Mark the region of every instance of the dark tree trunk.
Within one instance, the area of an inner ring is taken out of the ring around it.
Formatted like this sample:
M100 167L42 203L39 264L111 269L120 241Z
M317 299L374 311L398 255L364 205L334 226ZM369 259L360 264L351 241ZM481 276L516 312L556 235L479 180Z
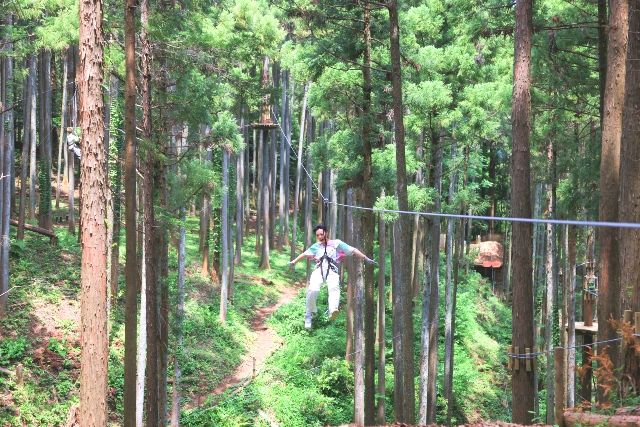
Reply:
M38 225L43 228L48 229L52 229L51 193L51 179L52 147L51 140L52 136L51 127L51 83L50 79L51 75L51 52L46 50L41 50L39 57L39 85L40 101L39 118L40 156L41 154L39 183L40 199ZM82 104L82 97L80 101Z
M605 88L607 73L607 8L608 0L598 0L597 4L598 6L598 58L599 80L599 100L600 124L602 128L604 118L604 104Z
M372 161L372 139L373 117L371 110L372 98L371 53L371 3L367 0L364 3L364 27L363 35L364 41L363 80L364 81L362 111L363 171L363 181L360 198L363 206L369 208L373 208L373 190L371 185L373 168ZM375 315L373 266L367 265L360 268L364 276L364 365L365 372L364 385L364 421L366 425L373 425L375 420ZM368 256L373 256L373 247L375 228L375 218L373 212L369 210L361 212L362 240L362 250Z
M514 64L514 82L512 112L512 132L513 136L511 206L513 217L531 218L530 189L530 145L531 123L531 50L532 28L532 0L523 0L516 3L516 22ZM531 223L513 223L513 283L518 283L513 288L512 323L512 345L520 352L524 352L526 348L534 349L533 324L533 302L531 236ZM534 406L534 374L521 368L512 372L513 422L527 424L532 422Z
M132 427L136 426L136 368L138 276L136 202L136 123L135 119L136 97L136 70L135 47L136 23L135 25L136 0L126 0L124 12L125 22L125 66L126 70L125 85L125 108L124 117L125 139L124 168L126 244L125 283L125 355L124 368L125 372L124 397L124 427Z
M80 5L80 62L77 75L80 103L80 125L82 132L82 146L81 184L84 189L81 202L82 250L81 273L81 340L80 405L79 419L82 426L103 426L107 424L107 364L108 358L106 236L105 218L106 208L106 161L104 145L103 96L102 90L103 72L102 1L82 1ZM43 65L48 63L48 55L44 55ZM50 131L45 124L45 132Z
M5 316L7 308L10 274L9 272L10 224L12 200L12 184L14 180L13 166L14 162L14 140L15 136L13 108L8 108L0 117L3 128L2 137L0 143L3 147L3 154L0 158L1 165L0 170L0 189L2 189L0 196L2 207L0 207L1 230L0 241L0 318ZM3 73L2 86L3 97L0 101L0 110L4 110L6 106L14 107L13 84L13 44L11 40L7 40L4 47L6 55L2 62L3 66L2 75ZM13 14L8 14L5 19L6 27L10 29L13 25Z
M378 362L377 409L376 422L381 425L385 423L385 395L386 391L385 380L385 319L385 287L386 283L385 270L386 265L385 261L386 255L386 226L384 220L381 214L378 224L378 229L379 253L378 257L379 267L378 273L377 330L378 352Z
M628 20L629 0L612 0L609 25L607 60L607 74L604 98L604 111L601 146L599 220L616 222L619 218L620 150L625 89L625 83L629 24ZM600 276L598 282L598 340L607 340L617 338L616 327L609 322L610 318L621 319L620 300L620 268L618 231L612 228L601 228L598 233L600 248ZM608 352L615 369L619 367L618 353L619 346L608 346ZM598 387L598 403L608 402L611 396L604 391L604 387Z
M263 231L261 250L261 255L260 268L265 269L270 269L270 246L271 214L270 203L271 197L270 175L271 163L269 155L271 150L267 130L262 130L263 140L262 149L262 177L261 181L262 193L261 200L262 204L261 215L263 222L262 233Z
M413 345L413 327L412 318L413 308L409 274L410 260L405 251L404 243L409 241L409 231L410 227L409 218L404 215L396 221L394 232L394 255L395 263L393 285L393 303L394 365L395 370L394 383L394 410L396 421L412 424L415 419L415 409ZM398 20L398 5L397 0L390 0L387 5L390 19L390 52L392 68L391 78L392 82L393 107L396 145L396 194L398 198L398 206L400 210L408 210L407 180L406 175L404 113L402 95L402 85L400 43L400 34Z
M228 237L229 195L228 189L229 183L229 152L227 148L223 146L222 151L222 171L223 175L222 184L222 198L221 229L222 233L221 274L220 318L221 323L226 322L229 287L228 277L229 267L229 250L228 246L229 241Z
M623 123L622 127L621 146L620 196L619 208L620 222L640 222L640 124L638 120L640 112L640 70L637 66L640 60L638 52L640 48L640 1L632 0L630 4L629 19L629 34ZM640 312L640 272L637 263L640 258L640 230L634 229L618 230L620 238L620 276L622 303L622 308L634 312ZM632 378L635 385L640 384L640 362L632 346L627 346L624 356L624 371L623 378Z
M27 59L29 72L25 80L24 103L23 144L21 162L21 174L20 201L19 206L17 239L21 241L24 237L24 228L26 211L27 177L30 165L30 156L31 147L36 144L35 138L33 137L34 129L32 129L32 108L35 96L36 66L35 56L32 53Z
M354 340L354 353L353 357L354 367L354 423L359 426L366 425L365 420L365 353L366 349L365 340L365 288L362 261L354 259L352 269L353 277L350 277L350 283L354 288L353 308L354 308L353 336ZM358 212L353 217L353 225L351 239L352 244L358 246L361 240L360 233L362 229L361 218ZM361 194L355 199L361 200Z
M305 133L307 129L307 120L306 113L309 88L308 82L304 87L304 92L301 109L300 130L299 140L297 154L297 158L296 180L294 194L294 207L292 225L291 254L290 255L291 259L295 258L297 254L297 235L299 219L298 218L300 194L300 188L302 176L303 164L303 153ZM293 270L293 265L289 268Z
M59 209L59 202L62 184L61 181L61 177L63 169L62 160L63 147L65 146L65 138L68 119L68 97L69 89L68 91L69 83L69 62L70 48L66 47L63 52L62 56L63 68L63 72L62 99L60 119L60 136L58 148L58 158L56 176L56 209Z
M159 425L158 412L159 407L158 390L158 354L156 342L158 335L158 291L157 250L155 235L155 216L153 199L154 195L154 155L150 146L152 138L151 105L151 65L152 57L151 46L148 32L150 9L148 0L143 0L140 4L141 22L140 40L141 46L141 83L142 105L142 127L143 138L147 143L147 150L144 156L144 174L143 178L144 196L144 202L145 243L146 247L144 260L146 267L146 282L144 290L146 294L147 340L147 351L145 375L145 382L146 394L145 404L146 424L152 426Z

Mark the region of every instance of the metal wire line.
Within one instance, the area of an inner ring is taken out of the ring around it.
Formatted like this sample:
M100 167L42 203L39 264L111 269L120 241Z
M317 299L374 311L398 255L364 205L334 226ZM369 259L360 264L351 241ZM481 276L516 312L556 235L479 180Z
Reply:
M526 223L540 224L569 225L606 228L640 229L640 223L623 222L601 221L574 220L512 217L485 216L481 215L461 214L450 214L438 212L397 210L372 208L330 201L322 192L302 162L302 167L322 198L324 203L328 205L331 204L351 209L367 210L379 213L390 213L412 215L418 215L428 217L435 217L451 219L463 219ZM286 136L279 122L275 113L272 108L273 116L284 139L295 154L295 150L288 138Z
M586 347L599 346L597 345L611 343L622 341L623 338L616 338L614 339L606 340L594 342L589 344L584 344L567 347L554 347L553 349L536 352L522 353L513 353L507 352L508 358L521 359L534 359L538 356L543 355L554 352L555 348L562 348L566 350L572 349L576 349ZM640 337L640 334L633 334L634 337Z

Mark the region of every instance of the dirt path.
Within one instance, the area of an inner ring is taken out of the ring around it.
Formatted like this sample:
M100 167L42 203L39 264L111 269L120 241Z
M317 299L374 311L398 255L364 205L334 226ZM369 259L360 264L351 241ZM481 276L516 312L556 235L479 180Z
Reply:
M276 304L258 310L251 326L253 331L256 332L256 338L249 348L247 353L240 364L236 369L234 373L225 378L221 382L212 394L217 395L222 393L229 388L241 383L251 378L255 370L256 372L260 370L269 356L283 344L282 340L273 330L266 326L266 318L283 305L292 301L299 294L300 286L285 288Z

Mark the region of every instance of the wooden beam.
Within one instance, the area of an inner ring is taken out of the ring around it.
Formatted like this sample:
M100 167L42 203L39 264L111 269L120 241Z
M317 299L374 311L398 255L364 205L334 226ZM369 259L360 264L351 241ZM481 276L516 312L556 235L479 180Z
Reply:
M49 237L52 244L56 244L58 239L55 233L51 230L50 230L29 224L25 223L24 226L25 230L26 230L40 234ZM10 224L18 228L18 221L11 218Z

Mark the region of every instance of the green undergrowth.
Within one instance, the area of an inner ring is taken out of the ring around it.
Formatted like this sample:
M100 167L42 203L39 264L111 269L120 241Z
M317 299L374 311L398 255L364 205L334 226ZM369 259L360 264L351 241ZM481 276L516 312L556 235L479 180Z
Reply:
M80 287L79 252L77 238L60 227L57 231L59 245L50 245L49 239L27 232L24 241L18 242L12 234L10 254L11 275L7 317L0 320L0 366L13 374L0 373L0 426L43 426L64 425L70 407L77 402L79 363L79 345L75 313L79 311L78 300ZM20 364L23 368L23 383L19 384L14 374Z
M193 411L184 417L183 425L192 426L268 426L275 422L281 425L298 426L338 425L351 422L353 415L353 373L351 365L345 361L346 334L344 312L332 323L322 315L317 318L311 331L305 331L303 325L304 291L298 298L275 313L268 322L284 339L284 346L269 358L264 368L250 384L234 390L200 410ZM454 388L455 401L454 420L460 423L473 420L509 418L510 396L506 366L505 346L510 337L510 310L492 294L490 284L476 272L463 277L459 285L456 318ZM387 306L386 356L386 391L385 395L387 420L393 420L393 366L391 308ZM440 314L441 338L440 369L437 388L441 394L442 368L444 357L444 298L441 298ZM415 328L416 374L419 370L420 322L420 306L415 304ZM440 395L438 401L438 421L443 423L446 413L446 403ZM327 294L324 288L319 297L320 311L326 308ZM346 301L343 287L342 302Z

